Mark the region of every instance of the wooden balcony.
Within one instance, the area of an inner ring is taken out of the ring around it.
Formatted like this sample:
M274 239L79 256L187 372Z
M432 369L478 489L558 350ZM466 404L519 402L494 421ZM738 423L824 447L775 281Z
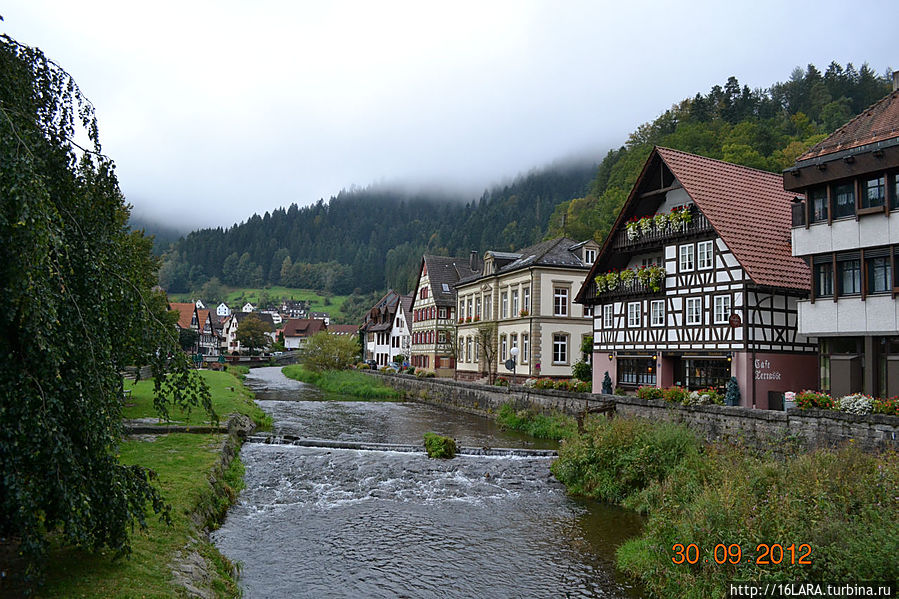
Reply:
M662 246L672 240L703 233L714 230L707 217L698 210L695 205L691 205L692 220L688 223L681 224L663 231L659 231L654 228L647 233L641 233L636 239L629 239L626 228L621 229L616 235L611 245L612 249L622 251L635 251Z
M595 297L603 299L601 300L613 299L622 297L661 294L665 292L665 281L664 277L659 283L659 291L653 290L648 283L645 284L635 277L630 283L623 283L619 282L615 289L598 292L596 282L591 280L588 289L588 297Z

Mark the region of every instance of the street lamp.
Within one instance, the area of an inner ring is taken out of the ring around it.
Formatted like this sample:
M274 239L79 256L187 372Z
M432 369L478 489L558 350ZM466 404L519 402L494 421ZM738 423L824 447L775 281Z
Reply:
M517 346L513 346L510 350L510 354L513 362L513 383L515 382L515 378L517 373L517 357L519 353L519 350Z

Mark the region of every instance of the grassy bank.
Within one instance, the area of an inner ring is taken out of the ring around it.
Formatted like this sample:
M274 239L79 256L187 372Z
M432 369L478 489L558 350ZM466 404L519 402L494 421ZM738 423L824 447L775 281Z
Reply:
M899 518L899 461L895 452L874 456L852 447L803 453L782 461L752 454L743 448L721 445L704 446L689 429L676 424L620 419L591 421L586 434L565 441L552 471L573 493L615 503L649 514L643 535L624 544L617 552L619 566L644 582L656 597L723 597L727 581L786 581L809 580L832 581L887 581L899 579ZM683 564L674 546L696 544L697 552L684 555ZM758 545L779 545L773 552Z
M259 428L271 428L271 418L254 403L252 392L245 388L235 374L240 375L242 367L229 367L229 371L200 371L200 375L209 387L213 400L213 406L216 413L222 418L231 413L237 412L249 416ZM158 418L153 406L153 380L143 380L136 383L125 381L125 389L131 391L131 397L127 399L123 414L125 419L148 418ZM200 408L194 408L189 412L176 409L170 409L171 422L175 424L192 425L200 425L209 424L209 416Z
M510 402L502 405L496 414L496 422L505 428L526 433L536 438L557 440L564 439L574 436L577 432L576 420L572 417L561 413L543 414L535 410L515 410Z
M354 370L314 372L305 369L300 365L290 365L282 368L282 372L289 378L314 385L326 392L352 396L356 398L379 400L397 400L402 398L402 393L378 382L375 378Z

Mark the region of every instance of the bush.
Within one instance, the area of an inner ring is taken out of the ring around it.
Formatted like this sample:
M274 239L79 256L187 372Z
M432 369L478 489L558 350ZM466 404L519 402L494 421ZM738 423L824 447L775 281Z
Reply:
M592 391L592 383L585 381L578 381L572 380L570 383L570 391L574 392L583 393L588 393Z
M496 417L496 421L501 427L523 432L537 438L550 439L562 439L574 436L577 431L577 425L574 418L558 412L554 412L548 415L540 413L533 409L516 411L511 403L506 403L499 407Z
M592 366L584 361L578 361L573 365L572 374L574 378L583 381L592 381Z
M407 368L405 372L408 374L412 375L416 373L416 368L411 366Z
M873 412L874 404L874 398L860 393L850 395L840 398L838 403L839 409L844 412L859 415L869 414Z
M636 396L641 399L647 400L651 400L662 399L663 395L663 389L653 386L642 386L637 389Z
M566 391L570 390L570 385L569 381L561 380L553 382L553 389Z
M798 408L805 409L813 408L822 409L834 409L835 405L834 400L828 395L824 393L820 393L815 391L806 390L796 394L796 403Z
M524 381L523 386L527 387L528 388L535 388L537 383L538 379L534 378L529 378Z
M686 396L682 401L682 405L708 405L712 404L723 405L724 401L724 396L719 392L713 389L704 389L696 391L688 392Z
M874 413L899 416L899 396L886 399L876 399L874 402Z
M428 432L424 434L424 444L429 458L449 459L454 457L457 449L456 444L454 439L436 434L432 432Z
M674 386L663 390L663 399L668 402L683 404L688 397L689 393L686 389L678 386Z
M500 376L499 378L498 376L494 382L494 386L499 386L508 387L510 384L509 380L505 377Z
M539 389L554 389L554 383L553 379L547 378L540 378L535 382L534 386Z

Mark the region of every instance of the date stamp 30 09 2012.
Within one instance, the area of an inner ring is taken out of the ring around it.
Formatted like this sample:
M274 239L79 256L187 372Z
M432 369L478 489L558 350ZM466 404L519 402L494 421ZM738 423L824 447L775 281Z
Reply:
M757 545L754 552L744 552L742 547L737 543L730 544L718 543L713 549L711 557L702 558L700 548L694 543L686 544L677 543L672 546L671 550L674 554L671 559L674 564L695 564L699 563L734 564L749 562L759 565L811 565L812 548L808 543L784 545L780 543L761 543Z

